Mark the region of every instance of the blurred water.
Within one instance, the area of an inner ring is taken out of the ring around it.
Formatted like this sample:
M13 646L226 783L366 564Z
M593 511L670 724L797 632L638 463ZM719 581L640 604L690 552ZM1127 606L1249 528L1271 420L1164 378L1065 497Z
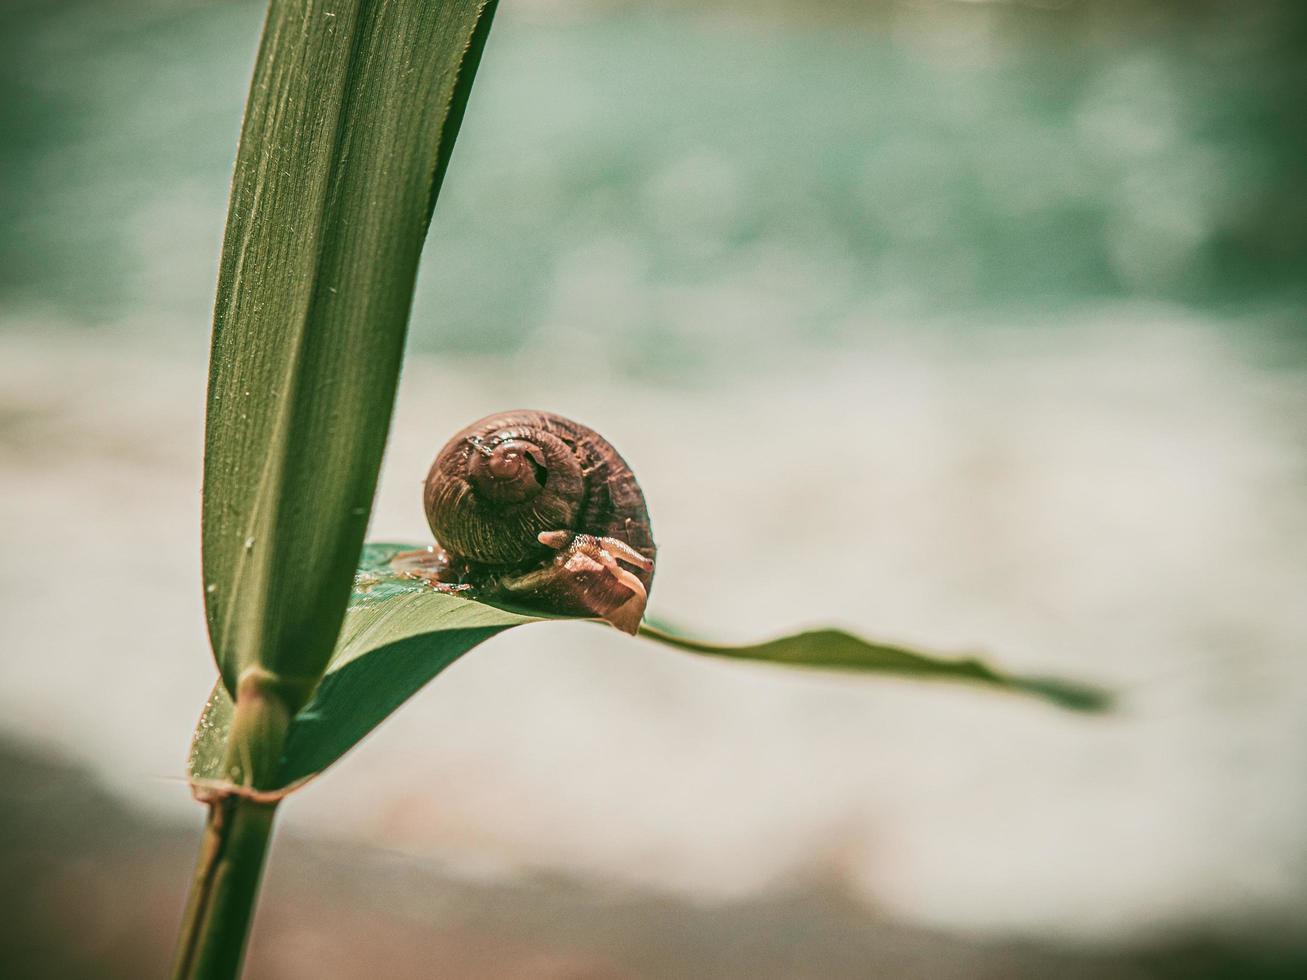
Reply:
M1307 145L1299 114L1307 73L1298 54L1307 19L1293 2L1237 5L1073 4L1055 11L1005 4L872 4L843 20L759 19L724 10L560 16L559 5L506 4L488 50L425 263L413 331L417 349L496 354L507 351L576 352L616 370L668 379L695 370L729 372L737 358L785 358L796 347L834 350L890 323L943 314L1038 309L1057 317L1068 305L1129 297L1268 309L1297 328L1305 292L1307 206L1297 189ZM260 3L71 2L21 4L3 53L6 197L0 216L0 299L10 310L100 325L143 319L165 334L206 331L231 158L259 23Z
M381 539L423 538L419 482L434 451L464 421L516 404L554 409L591 422L619 445L645 484L661 549L655 612L728 639L827 621L940 649L986 649L1012 668L1075 674L1122 690L1122 713L1096 723L976 692L792 674L696 661L574 625L503 637L453 669L286 813L304 832L364 838L492 875L542 867L717 900L830 876L871 904L949 928L1114 940L1194 923L1230 930L1290 927L1307 911L1307 611L1307 401L1302 343L1304 204L1292 167L1305 139L1290 97L1301 77L1295 5L1073 4L1057 10L994 4L877 5L810 25L779 13L602 10L507 4L487 52L423 265L412 346L371 533ZM136 801L175 810L191 807L175 778L208 683L197 561L203 363L228 172L258 26L257 4L120 2L22 4L2 53L5 190L0 206L0 587L0 724L79 758Z

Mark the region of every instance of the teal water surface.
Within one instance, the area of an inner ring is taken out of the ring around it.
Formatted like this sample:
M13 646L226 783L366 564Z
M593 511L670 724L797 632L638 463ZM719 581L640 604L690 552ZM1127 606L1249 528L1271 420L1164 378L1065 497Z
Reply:
M660 8L551 18L507 7L500 15L433 229L412 328L415 347L493 356L546 346L582 347L625 370L725 361L745 342L778 348L852 343L877 324L1018 310L1049 310L1128 299L1163 300L1223 313L1273 310L1289 324L1303 301L1307 207L1294 181L1307 144L1294 101L1305 74L1296 50L1304 19L1289 2L1220 7L1075 5L1053 10L998 4L868 5L872 13L807 23L797 3L781 18ZM64 2L19 5L3 48L4 199L0 206L0 302L14 320L99 325L139 320L172 331L207 331L234 141L260 25L261 3Z

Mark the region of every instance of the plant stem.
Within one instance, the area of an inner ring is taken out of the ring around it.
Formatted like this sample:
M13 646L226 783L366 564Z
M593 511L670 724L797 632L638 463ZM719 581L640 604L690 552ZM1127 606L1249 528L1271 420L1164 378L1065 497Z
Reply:
M258 797L256 788L274 784L294 710L286 697L295 695L295 689L270 672L253 666L242 673L222 770L232 789L211 801L174 967L174 980L231 980L239 975L277 805L277 798Z
M239 976L277 804L261 802L239 796L226 796L211 803L181 933L173 973L174 980L228 980Z

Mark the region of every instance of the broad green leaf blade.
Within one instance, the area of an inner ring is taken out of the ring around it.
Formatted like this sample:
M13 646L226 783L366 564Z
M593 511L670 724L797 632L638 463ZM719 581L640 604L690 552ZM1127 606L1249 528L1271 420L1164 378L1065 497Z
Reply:
M508 628L544 620L465 598L440 593L392 571L390 559L414 546L370 543L364 550L344 628L325 675L309 703L294 717L275 783L266 789L275 792L295 787L330 766L443 669L472 648ZM1004 674L975 659L954 660L867 641L837 630L815 630L758 644L735 646L706 643L646 625L640 635L684 651L738 659L813 668L861 671L906 677L960 680L1009 691L1038 695L1070 709L1098 710L1107 706L1106 695L1092 688L1063 681L1031 679ZM199 790L240 780L223 771L225 743L234 707L220 682L205 708L192 745L190 775Z
M975 658L947 658L896 646L874 643L840 630L820 629L793 634L757 644L725 645L695 640L646 623L640 627L640 635L680 650L719 657L809 668L877 673L904 677L967 681L1003 690L1039 696L1065 708L1084 711L1101 711L1109 707L1110 699L1106 693L1092 686L1050 678L1031 678L1004 673Z
M210 369L203 503L203 559L208 627L219 670L229 693L251 666L267 671L293 709L308 695L335 646L370 510L396 385L419 254L493 12L494 0L272 0L241 132L219 278Z
M432 593L358 612L350 626L357 635L344 646L341 659L333 663L309 702L294 720L283 761L282 780L287 784L304 779L326 768L363 738L425 684L464 653L508 628L534 620L474 601L444 594Z
M433 591L427 585L391 572L388 561L397 553L410 549L408 545L370 544L364 549L344 625L326 672L311 698L292 722L275 781L259 789L272 792L287 788L320 772L344 754L442 670L472 648L508 628L537 620L531 617L472 600ZM189 764L190 777L199 789L241 783L240 773L223 772L234 704L220 681L209 698L194 737Z

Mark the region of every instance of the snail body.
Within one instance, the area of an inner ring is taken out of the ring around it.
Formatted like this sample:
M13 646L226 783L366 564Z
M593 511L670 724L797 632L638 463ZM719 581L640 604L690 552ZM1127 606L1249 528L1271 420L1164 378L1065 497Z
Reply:
M633 634L641 619L653 577L656 552L643 493L625 460L608 441L584 425L551 413L522 410L496 414L473 423L449 440L434 460L425 484L424 507L437 547L427 575L436 583L455 587L470 586L474 593L543 611L600 617Z

